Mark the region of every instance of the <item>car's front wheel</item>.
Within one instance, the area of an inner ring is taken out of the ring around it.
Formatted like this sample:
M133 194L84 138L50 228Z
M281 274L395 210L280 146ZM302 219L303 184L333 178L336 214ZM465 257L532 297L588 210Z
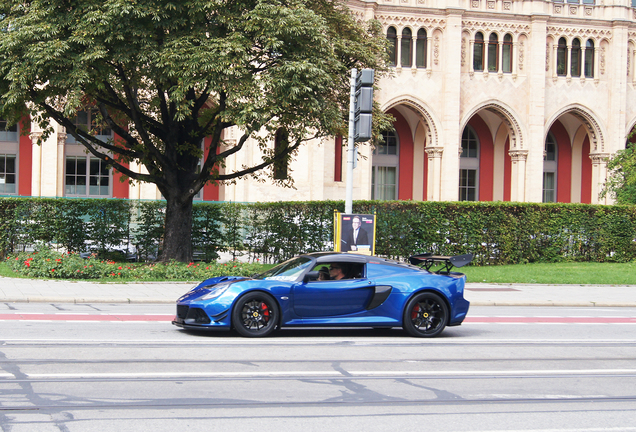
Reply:
M414 296L408 303L404 311L403 322L403 328L409 335L417 337L434 337L440 334L445 327L447 322L449 313L445 302L437 294L426 292Z
M232 321L234 329L241 335L247 337L261 337L269 335L276 329L279 317L279 309L274 298L267 294L260 292L250 292L239 298L234 307L232 314Z

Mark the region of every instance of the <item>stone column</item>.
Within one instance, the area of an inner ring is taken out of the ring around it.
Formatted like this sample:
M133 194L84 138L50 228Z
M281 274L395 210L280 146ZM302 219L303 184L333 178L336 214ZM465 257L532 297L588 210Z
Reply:
M37 143L41 136L42 136L42 132L32 132L29 136L32 142L32 196L37 197L41 196L41 170L42 156L41 145Z
M441 201L442 173L441 164L444 147L426 147L425 152L427 153L428 161L427 183L426 200L429 201Z
M511 157L511 201L516 202L526 202L525 192L526 184L525 185L526 177L526 163L528 154L528 150L512 150L508 153Z
M65 147L67 135L65 132L59 132L57 135L57 164L56 187L56 197L64 197L65 163Z
M610 155L609 153L591 153L589 156L592 161L592 179L591 204L611 204L611 198L607 196L601 199L599 196L601 189L605 183L607 178L607 161Z

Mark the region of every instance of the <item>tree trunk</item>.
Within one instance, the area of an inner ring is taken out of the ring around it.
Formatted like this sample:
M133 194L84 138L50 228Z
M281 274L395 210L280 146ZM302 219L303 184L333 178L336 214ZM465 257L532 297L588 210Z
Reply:
M192 235L193 198L184 198L177 196L166 197L167 203L165 219L165 230L163 248L159 261L162 262L167 262L171 260L183 262L191 262L192 258L192 243L191 239Z

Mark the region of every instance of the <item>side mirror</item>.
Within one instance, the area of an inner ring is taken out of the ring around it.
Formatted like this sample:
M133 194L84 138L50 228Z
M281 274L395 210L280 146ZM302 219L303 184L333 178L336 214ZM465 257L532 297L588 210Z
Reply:
M309 271L304 277L303 282L306 283L310 282L311 281L317 281L319 277L319 271Z

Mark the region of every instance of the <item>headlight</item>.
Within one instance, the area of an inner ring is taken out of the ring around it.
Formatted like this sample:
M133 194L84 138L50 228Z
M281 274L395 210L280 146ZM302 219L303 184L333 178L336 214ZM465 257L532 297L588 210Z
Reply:
M227 283L222 283L217 285L210 290L211 291L199 299L200 300L208 300L216 298L220 296L226 291L227 291L231 284L231 282L225 282Z

